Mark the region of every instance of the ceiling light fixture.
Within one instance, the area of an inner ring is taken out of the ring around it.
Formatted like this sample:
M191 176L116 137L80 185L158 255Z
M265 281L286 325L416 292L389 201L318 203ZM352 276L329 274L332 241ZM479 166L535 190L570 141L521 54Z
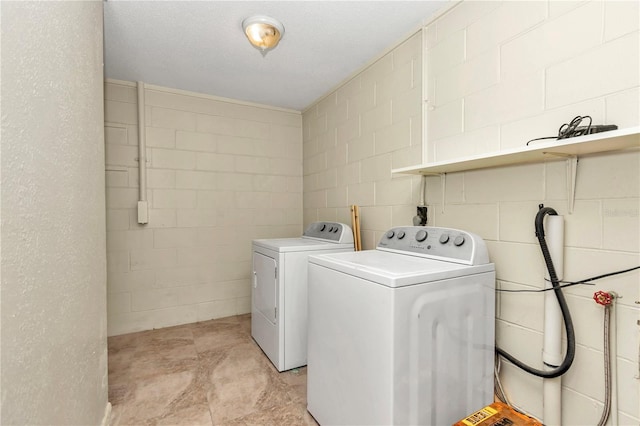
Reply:
M264 57L268 51L276 47L284 34L284 26L278 21L270 17L264 16L254 16L244 20L242 24L243 29L250 43L255 47L260 50Z

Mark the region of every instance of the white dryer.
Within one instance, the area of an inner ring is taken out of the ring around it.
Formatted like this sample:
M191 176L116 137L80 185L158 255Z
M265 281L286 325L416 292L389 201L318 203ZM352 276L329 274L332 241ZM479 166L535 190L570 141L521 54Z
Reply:
M354 250L353 234L350 227L342 223L326 222L317 222L308 226L301 238L263 239L253 241L253 275L251 333L253 338L278 370L283 371L306 365L307 361L307 258L311 254L345 252Z
M494 300L495 272L483 240L474 234L454 229L431 227L398 227L390 230L382 237L376 249L351 253L310 256L309 261L309 292L307 396L308 410L321 425L449 425L493 402L493 375L495 304Z

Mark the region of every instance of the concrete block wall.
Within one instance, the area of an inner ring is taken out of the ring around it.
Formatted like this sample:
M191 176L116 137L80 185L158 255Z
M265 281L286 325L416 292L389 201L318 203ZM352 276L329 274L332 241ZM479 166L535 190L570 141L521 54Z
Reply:
M428 26L425 50L427 64L427 160L440 161L523 146L532 138L557 135L559 126L578 115L590 115L597 124L616 124L621 128L640 126L639 3L607 1L565 2L533 2L464 2ZM433 207L433 224L470 229L486 238L497 272L499 289L538 289L544 287L542 259L532 226L539 202L554 208L565 218L565 280L576 280L640 265L640 155L637 149L579 157L574 211L569 215L565 161L559 161L448 174L443 207L440 178L428 178L428 201ZM603 309L591 299L596 290L616 291L622 297L617 301L618 407L619 424L631 425L640 423L638 364L640 273L636 271L594 282L596 286L575 286L565 290L577 334L577 351L574 365L563 378L563 425L597 424L604 399L603 346ZM541 369L541 358L544 303L542 293L497 293L497 344L531 365ZM542 381L505 362L501 376L513 403L535 416L542 417Z
M425 79L427 83L427 161L434 162L524 146L529 139L557 135L560 125L570 122L575 116L591 116L594 124L616 124L621 128L635 126L639 121L638 97L639 67L637 53L640 49L638 33L639 10L638 2L612 1L595 1L577 2L551 1L509 2L484 1L463 3L427 27Z
M439 161L523 146L532 138L557 135L558 127L578 115L590 115L596 123L617 124L621 129L640 126L639 2L594 1L576 2L551 1L513 2L463 1L427 26L424 50L416 51L421 38L413 37L303 112L304 167L304 223L327 219L349 220L349 204L361 204L364 248L373 249L382 232L395 225L410 225L419 196L419 178L391 174L390 169L420 164L422 153L420 126L420 54L426 54L426 139L424 155L428 161ZM444 195L439 177L427 177L428 224L466 229L486 239L497 273L497 287L507 289L542 289L544 268L532 225L540 202L557 210L565 219L565 280L576 280L640 265L640 153L635 149L579 157L574 213L569 214L564 160L447 174ZM603 373L603 309L591 300L595 290L615 291L622 296L617 303L618 421L625 425L640 424L640 386L638 380L640 273L636 271L594 282L595 286L573 286L565 291L577 331L577 355L571 370L563 378L563 425L597 424L602 411L605 391ZM497 293L497 344L537 368L541 368L544 297L539 293ZM515 405L537 417L542 418L542 381L504 362L501 374L506 391Z
M253 239L296 236L302 232L302 132L300 113L238 102L148 85L145 91L145 115L147 148L149 224L137 224L138 174L137 92L134 83L109 81L105 85L105 122L107 201L108 300L108 335L113 335L198 321L250 312L251 243Z
M349 205L360 205L363 249L373 248L381 234L393 226L409 223L416 212L415 206L419 199L420 178L405 176L392 176L390 169L420 164L422 154L421 105L422 87L421 33L417 33L318 102L303 113L304 175L304 224L320 220L335 220L351 224Z

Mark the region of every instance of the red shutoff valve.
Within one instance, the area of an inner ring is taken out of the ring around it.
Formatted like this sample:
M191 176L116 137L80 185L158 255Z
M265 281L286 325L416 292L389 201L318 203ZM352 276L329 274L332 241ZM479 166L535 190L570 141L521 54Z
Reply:
M603 291L597 291L596 293L595 291L593 298L595 302L601 305L606 306L610 305L612 303L613 297L610 293Z

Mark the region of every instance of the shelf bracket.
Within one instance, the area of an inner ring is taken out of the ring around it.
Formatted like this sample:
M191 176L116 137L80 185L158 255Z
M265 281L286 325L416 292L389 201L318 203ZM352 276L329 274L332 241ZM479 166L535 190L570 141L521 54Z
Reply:
M446 173L440 173L441 187L442 200L440 201L442 202L441 207L441 213L444 214L445 210L445 204L446 184Z
M575 191L577 171L578 157L576 156L572 156L566 159L567 198L568 209L568 213L571 214L573 213L575 201Z
M568 213L571 214L573 213L575 201L575 191L577 171L578 157L574 155L559 153L550 152L546 152L542 154L565 158L566 170L566 183L567 199Z

